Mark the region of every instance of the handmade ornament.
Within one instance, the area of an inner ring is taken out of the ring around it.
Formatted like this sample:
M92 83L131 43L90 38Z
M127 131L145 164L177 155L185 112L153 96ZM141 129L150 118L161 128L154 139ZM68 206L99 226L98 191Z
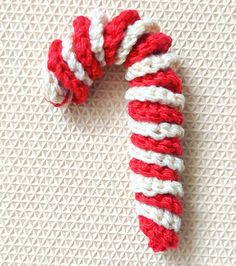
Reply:
M108 22L106 16L97 11L90 17L78 16L73 23L73 33L67 38L60 40L55 40L51 43L48 54L47 73L45 88L45 98L56 107L71 103L80 104L85 102L88 96L89 87L93 81L102 77L102 66L114 64L123 65L127 70L125 77L130 87L126 93L128 103L129 125L132 132L130 150L131 157L130 166L131 172L130 181L132 188L135 193L136 208L141 229L149 239L149 246L156 252L178 247L179 238L178 234L181 222L182 207L180 199L183 195L183 188L179 181L181 173L184 169L184 164L181 158L182 152L181 139L184 133L182 126L183 118L182 111L184 104L184 97L181 93L182 89L181 81L173 69L177 61L177 56L168 51L173 40L161 31L156 21L149 19L140 19L138 12L134 10L126 10Z

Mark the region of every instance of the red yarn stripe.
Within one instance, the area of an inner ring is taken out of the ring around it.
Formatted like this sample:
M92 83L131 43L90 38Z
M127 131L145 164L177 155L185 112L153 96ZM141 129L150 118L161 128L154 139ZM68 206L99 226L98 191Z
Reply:
M157 103L153 103L148 101L143 102L135 100L136 101L130 101L128 104L128 113L134 120L139 121L151 122L158 123L165 122L170 123L174 123L180 125L181 125L183 121L183 117L182 113L178 110L168 106Z
M81 81L76 78L74 74L69 68L67 64L63 59L61 54L62 50L62 41L60 40L54 40L51 44L49 49L48 56L48 61L47 63L48 69L54 73L59 82L64 88L73 92L73 97L72 102L76 103L77 104L84 103L86 100L88 96L88 87Z
M113 64L115 62L116 58L116 53L125 35L126 30L128 26L132 24L136 21L140 19L140 17L137 11L135 10L125 10L115 17L105 26L104 31L104 42L105 60L107 65Z
M159 194L153 197L148 197L146 196L142 193L135 193L135 199L140 202L144 203L148 205L153 206L164 209L166 209L171 212L179 216L182 214L182 208L180 198L179 200L176 196L169 194Z
M153 221L143 216L138 216L140 227L140 228L149 239L149 247L153 249L154 252L164 251L168 249L169 248L176 248L178 245L179 240L179 236L172 230L166 228L162 226L157 224Z
M142 176L149 177L156 177L162 180L166 180L177 181L181 178L180 177L177 171L174 170L167 167L162 167L158 165L154 164L149 164L135 158L132 158L129 163L130 168L134 173L144 175Z
M91 23L89 19L86 17L82 16L78 16L73 22L74 31L73 38L73 46L76 57L76 58L83 66L90 78L94 80L102 77L102 69L100 64L97 60L91 49L91 45L89 35L89 28Z
M137 62L152 54L156 54L165 53L167 52L171 45L172 41L171 37L166 35L166 34L159 32L158 33L154 33L148 34L143 35L137 42L127 57L125 64L124 62L125 67L128 67Z
M136 146L142 149L146 150L150 150L156 152L167 154L182 155L182 148L180 140L178 137L170 138L165 138L161 140L156 140L150 137L146 137L138 134L133 133L131 136L131 142Z
M153 85L157 86L161 86L165 88L170 90L175 93L181 93L182 91L182 82L181 80L172 69L168 68L167 69L161 70L153 74L148 74L144 76L140 77L138 77L128 82L130 87L139 86L149 86Z

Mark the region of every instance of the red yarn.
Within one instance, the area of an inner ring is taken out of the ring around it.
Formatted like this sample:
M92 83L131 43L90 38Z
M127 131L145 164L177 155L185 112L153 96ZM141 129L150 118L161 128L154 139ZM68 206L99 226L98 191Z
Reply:
M136 101L130 101L128 104L128 113L134 120L158 123L164 122L173 123L181 125L183 121L183 117L182 113L178 110L169 106L160 104L161 103L155 103L147 101L143 102L135 100Z
M166 228L162 226L157 224L151 220L143 216L138 216L140 227L144 234L149 238L149 242L148 246L153 249L154 252L157 252L164 251L170 248L175 248L178 246L179 238L177 234L172 230Z
M104 42L105 60L107 65L113 64L115 62L116 58L116 54L119 47L125 35L126 29L136 21L140 19L140 17L137 11L135 10L127 10L122 12L117 16L115 17L105 26L104 31Z
M100 64L97 60L91 49L91 45L89 36L89 32L90 20L86 17L82 16L78 16L73 22L74 31L73 38L73 46L76 57L76 58L83 66L90 78L94 80L102 77L102 69Z
M151 206L154 206L160 208L166 209L171 212L177 215L181 215L182 213L182 209L181 202L177 197L170 194L159 194L155 196L151 197L148 197L146 196L142 193L135 193L135 198L136 200Z
M154 164L149 164L135 158L132 158L129 163L129 165L132 171L138 174L140 174L146 177L156 177L162 180L166 180L177 181L180 179L179 175L177 171L169 168L170 167L162 167L158 165Z
M168 36L163 33L159 32L158 33L154 33L143 35L137 42L127 57L127 58L124 64L126 68L152 54L156 54L165 53L167 52L171 45L172 41L171 37Z
M170 90L175 93L181 93L182 91L182 82L181 80L172 69L168 68L163 70L159 70L158 72L151 74L146 74L145 76L139 77L136 78L128 82L130 87L139 86L149 86L153 85L157 86L161 86L165 88Z
M131 136L131 142L138 147L145 150L150 150L155 152L167 154L182 155L182 145L181 147L180 139L176 137L172 138L165 138L160 140L156 140L150 137L146 137L138 134L133 133Z
M62 50L62 41L60 40L54 40L51 44L49 49L48 56L48 61L47 65L49 70L53 72L59 82L64 88L73 92L73 97L72 102L79 104L83 103L87 100L88 94L88 86L86 85L81 81L76 78L74 74L69 68L67 64L63 59L61 54Z

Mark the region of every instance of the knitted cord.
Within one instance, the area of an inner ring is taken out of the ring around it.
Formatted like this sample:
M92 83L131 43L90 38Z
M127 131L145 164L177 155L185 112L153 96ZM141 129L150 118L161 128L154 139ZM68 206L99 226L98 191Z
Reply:
M176 248L179 241L178 232L180 228L182 208L180 199L183 195L183 188L179 181L181 172L185 169L181 158L182 152L181 139L184 133L182 126L183 118L182 111L184 104L184 97L181 93L182 89L181 81L173 69L178 58L168 51L172 41L170 37L160 31L157 21L141 19L136 10L126 10L108 22L106 16L98 11L89 17L79 16L73 22L74 31L70 36L62 40L54 40L51 44L48 54L47 71L47 79L45 85L45 98L56 107L71 103L78 104L84 103L88 96L88 88L95 79L102 78L102 66L113 64L122 64L127 68L126 77L130 87L126 93L126 98L128 102L129 125L132 132L130 152L132 158L130 162L131 175L130 180L132 188L135 193L136 208L139 219L140 228L149 239L149 245L155 252L164 251L170 248Z

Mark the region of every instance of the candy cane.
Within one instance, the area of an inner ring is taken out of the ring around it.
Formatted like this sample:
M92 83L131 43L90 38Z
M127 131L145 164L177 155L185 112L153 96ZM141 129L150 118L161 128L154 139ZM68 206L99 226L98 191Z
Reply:
M88 88L94 80L102 77L102 65L123 64L127 69L126 77L130 87L126 93L128 102L129 125L132 130L130 152L131 156L130 167L132 171L130 181L133 191L135 192L136 208L139 220L140 228L149 239L149 246L156 252L177 247L179 239L178 232L180 228L182 208L180 199L183 195L183 189L179 180L180 174L184 169L184 163L180 157L182 153L181 138L184 132L181 125L183 121L182 111L184 104L184 97L181 93L182 89L181 81L172 68L176 65L177 57L168 51L172 41L170 37L161 32L156 21L152 20L141 20L137 11L131 10L122 12L108 23L106 16L99 12L95 12L90 18L79 16L73 22L74 31L70 36L62 40L54 40L51 44L48 54L47 71L45 86L45 98L56 107L71 103L79 104L85 102L88 96Z

